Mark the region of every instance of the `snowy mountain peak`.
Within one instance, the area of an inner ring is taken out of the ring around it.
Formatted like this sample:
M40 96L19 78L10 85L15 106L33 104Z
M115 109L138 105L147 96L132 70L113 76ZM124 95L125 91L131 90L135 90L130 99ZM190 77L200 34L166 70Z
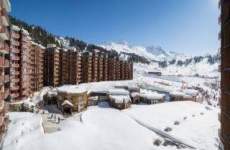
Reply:
M147 47L130 45L128 42L124 41L120 42L116 42L104 43L100 45L98 45L109 50L115 50L119 53L123 52L126 53L133 53L140 56L144 57L150 61L169 61L173 59L183 59L187 58L185 55L174 52L169 51L169 52L164 50L164 49L160 47L150 46Z

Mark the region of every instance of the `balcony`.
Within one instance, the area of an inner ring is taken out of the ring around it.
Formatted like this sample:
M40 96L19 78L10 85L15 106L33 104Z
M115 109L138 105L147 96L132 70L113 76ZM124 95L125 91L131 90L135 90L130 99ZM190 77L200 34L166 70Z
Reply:
M10 93L9 89L5 91L4 94L4 99L7 99L9 97Z
M0 75L0 85L3 85L4 81L4 76L2 75Z
M13 99L17 99L19 97L19 93L11 93L11 98Z
M17 85L19 81L19 79L16 83L16 81L12 81L15 83L11 84L10 90L11 89L13 91L18 91L20 87L18 86L20 85Z
M10 81L10 79L9 75L4 77L4 82L6 83Z
M3 0L3 9L4 7L6 11L9 12L11 11L11 5L9 1L10 0Z
M0 50L0 51L6 54L8 54L10 50L9 46L5 43L3 43L2 45L1 43Z
M13 40L11 40L11 44L15 46L20 46L20 45L19 41Z
M0 110L1 112L4 108L4 100L2 99L0 101ZM0 97L1 98L2 98L4 97Z
M5 59L4 65L7 69L10 65L9 60Z
M4 57L1 57L0 55L0 67L3 67L4 65Z
M11 35L11 37L15 39L19 39L20 38L20 34L19 34L15 32L14 31Z
M16 61L20 60L20 57L18 56L13 55L12 54L11 59Z
M0 25L0 38L3 40L9 40L9 33L7 29L7 28L2 25Z
M12 65L11 63L11 67L18 68L21 66L17 63L13 63ZM19 57L18 56L18 58L19 58ZM14 60L15 60L15 59L14 58Z
M9 21L8 14L5 8L3 8L2 10L1 8L0 14L1 12L1 17L3 25L5 26L9 26Z

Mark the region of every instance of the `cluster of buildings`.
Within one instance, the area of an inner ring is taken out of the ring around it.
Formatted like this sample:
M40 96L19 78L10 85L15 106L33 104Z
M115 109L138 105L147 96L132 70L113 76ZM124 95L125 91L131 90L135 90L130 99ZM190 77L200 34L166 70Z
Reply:
M145 103L146 104L153 104L162 103L166 101L196 101L199 93L197 90L187 89L182 92L178 91L170 92L168 96L166 93L160 93L153 90L141 89L137 84L127 83L119 85L111 85L111 83L90 83L92 84L71 85L67 85L52 89L44 96L42 106L43 107L47 105L55 105L65 114L72 114L72 112L80 112L86 109L88 106L99 105L103 104L102 102L107 102L110 106L120 110L125 109L131 106L131 104Z
M54 87L66 84L74 84L94 82L104 81L125 80L129 80L133 78L133 63L129 61L122 60L117 56L112 56L107 52L103 52L96 49L90 52L89 51L81 52L79 50L70 48L68 49L64 48L60 48L53 44L49 44L46 49L44 53L44 80L45 78L44 85L47 86L52 86Z
M67 84L75 84L93 82L115 80L128 80L133 78L133 66L132 62L126 60L122 60L117 56L113 56L108 52L102 52L96 49L90 52L87 51L83 52L75 48L60 48L53 44L50 44L45 47L37 43L33 42L28 32L24 29L14 25L11 25L9 19L8 14L11 10L11 5L9 0L0 0L0 75L0 133L4 133L6 120L5 113L5 101L13 102L30 97L35 91L39 91L43 86L59 86Z
M82 52L75 48L62 48L58 47L54 44L50 44L45 47L32 41L32 40L29 34L26 30L12 24L9 29L10 41L8 42L9 50L9 55L7 55L8 60L4 60L7 64L8 71L5 71L5 84L5 89L8 87L7 96L5 96L5 100L13 102L16 101L21 100L30 96L35 92L40 90L43 86L51 86L55 87L68 84L78 84L83 83L103 81L120 80L128 80L133 78L133 66L132 62L126 60L122 60L117 56L110 56L110 52L102 52L96 49L91 52L86 51Z

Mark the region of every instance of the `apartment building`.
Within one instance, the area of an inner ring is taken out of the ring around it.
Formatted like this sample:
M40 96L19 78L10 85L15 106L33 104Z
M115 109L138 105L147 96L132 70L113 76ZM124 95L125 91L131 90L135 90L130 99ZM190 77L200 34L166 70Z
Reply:
M7 0L0 0L0 10L1 14L0 23L0 136L1 140L6 128L6 126L5 119L6 121L5 112L5 105L4 100L8 100L9 98L9 86L10 88L9 81L9 72L10 74L9 65L9 50L10 52L9 43L10 37L8 28L9 24L8 11L9 13L11 9L10 2Z
M98 50L94 50L92 54L92 80L93 82L97 82L98 80L98 61L99 57L98 59L99 54Z
M229 26L230 18L230 1L228 0L220 0L221 14L220 18L221 28L221 32L220 36L221 40L221 118L220 116L221 125L220 138L223 144L221 148L226 150L230 149L230 100L230 58L230 24Z
M122 80L121 75L121 69L120 71L121 65L121 60L118 59L116 62L116 80Z
M69 64L70 60L69 59L69 55L68 51L70 50L65 49L61 49L59 53L60 55L60 70L59 74L60 72L59 77L60 83L61 85L65 84L69 84L69 73L70 69L69 66L70 68Z
M44 57L45 47L41 45L34 42L31 42L31 51L30 49L31 63L32 70L31 79L31 88L32 92L38 91L42 89L44 80L43 78L44 62Z
M18 26L12 25L10 29L11 38L10 51L10 96L12 101L14 101L20 99L20 64L20 52L21 54L20 45L20 30L21 30Z
M91 81L93 81L92 76L92 53L90 52L84 52L82 55L82 79L83 83L93 82Z
M109 62L108 58L108 54L106 52L103 56L103 81L108 81L109 79L109 72L108 69L109 71L108 64L108 60Z
M45 50L44 57L44 85L47 86L53 86L55 87L60 85L60 52L60 48L59 48L54 44L49 44L48 46L47 44L47 49Z
M125 79L125 61L123 60L121 60L120 65L120 73L121 79Z
M98 67L97 65L98 69L97 67L98 73L98 77L97 81L103 81L103 76L104 70L103 65L104 53L101 53L101 51L98 55Z
M76 71L76 83L75 81L76 84L83 83L82 70L82 53L79 51L77 51L76 54L76 60L75 58L76 62L76 67L75 65L76 69L75 68Z
M68 52L68 64L69 68L68 66L69 72L68 78L69 80L69 84L75 84L79 83L77 81L77 54L76 49L69 49Z
M119 59L115 56L110 56L108 59L108 69L109 67L108 72L108 80L112 81L115 80L116 80L116 67L117 59Z
M20 34L21 34L20 41L20 97L21 99L26 98L31 94L32 94L31 87L31 76L32 72L31 61L30 53L31 43L31 37L29 35L28 31L21 29Z

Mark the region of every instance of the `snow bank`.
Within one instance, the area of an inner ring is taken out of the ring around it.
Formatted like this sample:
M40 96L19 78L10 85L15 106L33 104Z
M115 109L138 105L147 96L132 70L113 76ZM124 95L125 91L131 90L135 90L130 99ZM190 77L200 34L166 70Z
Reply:
M157 128L163 131L168 127L172 128L172 130L169 134L178 138L200 149L216 150L218 142L218 129L220 126L218 119L218 114L217 110L208 110L205 108L206 106L198 103L186 101L187 102L172 102L153 105L134 105L130 108L123 111L128 115L144 123L149 126ZM175 122L177 122L180 124L175 125Z

